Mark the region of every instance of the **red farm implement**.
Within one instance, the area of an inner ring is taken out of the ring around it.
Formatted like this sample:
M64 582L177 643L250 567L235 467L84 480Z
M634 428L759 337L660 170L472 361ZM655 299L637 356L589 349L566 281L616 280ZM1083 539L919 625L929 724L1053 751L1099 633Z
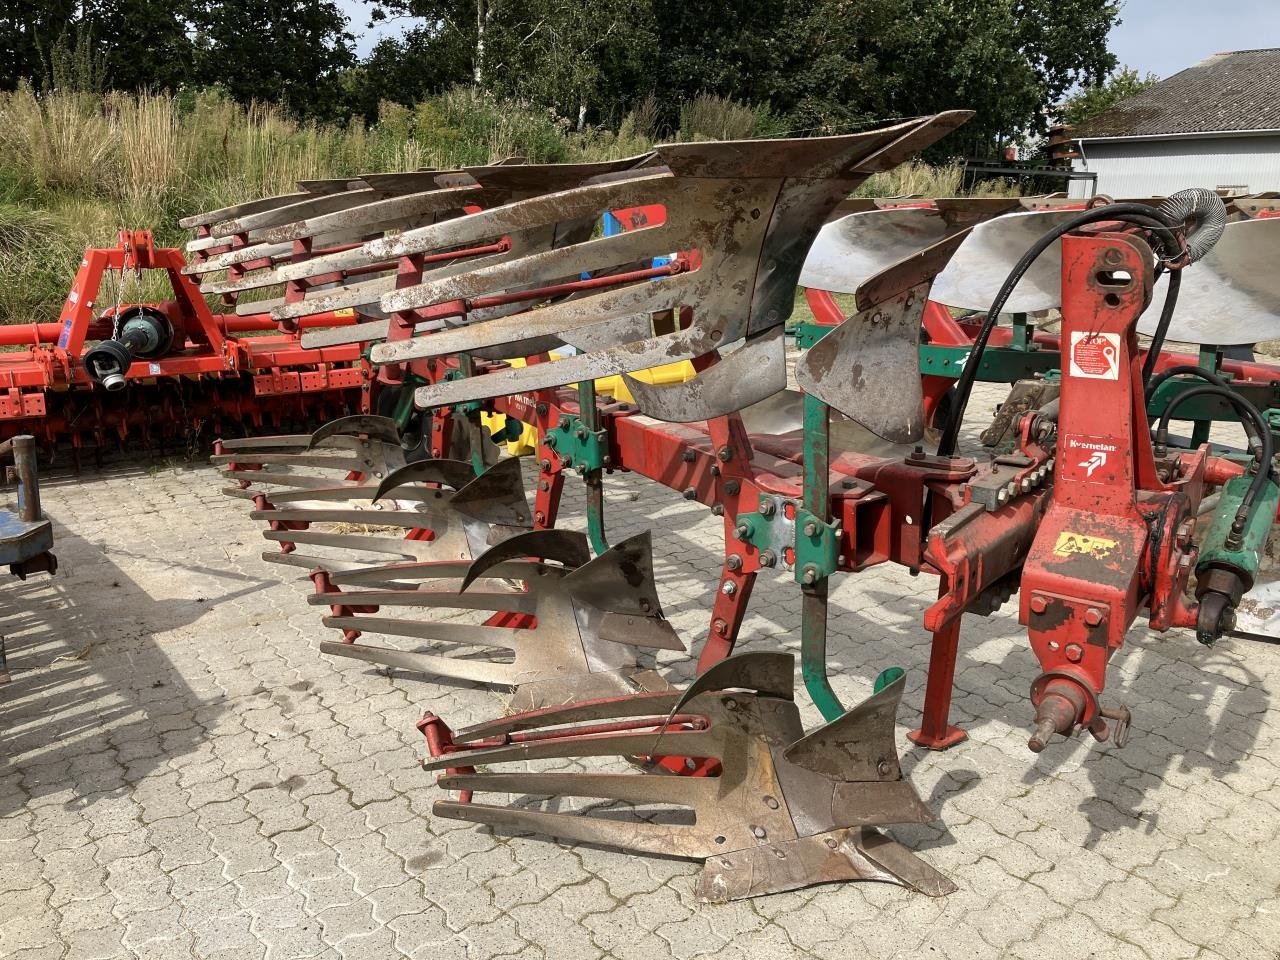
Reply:
M667 145L630 166L403 233L261 272L262 284L284 285L377 267L381 286L335 283L322 304L356 301L374 319L343 331L304 332L303 346L363 341L378 379L399 388L396 416L340 419L310 434L225 442L215 458L277 547L263 558L304 572L324 626L336 632L323 651L441 678L464 679L513 690L512 715L458 732L431 714L419 724L451 800L437 804L437 815L706 861L699 894L715 901L843 879L891 880L937 896L951 886L878 828L930 818L899 766L893 723L903 684L890 670L867 702L846 710L827 679L826 640L830 579L890 563L937 578L937 599L922 617L932 650L917 744L942 750L965 737L948 717L963 616L988 616L1012 597L1040 670L1025 711L1033 751L1082 732L1123 745L1131 716L1107 689L1107 671L1135 624L1190 630L1205 645L1232 633L1268 578L1263 563L1280 496L1273 468L1277 369L1251 360L1224 360L1222 347L1269 339L1280 295L1247 257L1280 251L1275 222L1196 190L1161 201L1088 204L924 201L840 213L845 199L869 173L895 165L963 121L950 113L844 138ZM680 691L650 667L653 651L691 648L663 618L649 537L609 542L602 489L613 471L630 471L709 509L723 524L723 560L693 683ZM806 734L795 709L790 655L733 652L757 577L790 570L801 606L800 675L826 723ZM480 792L601 800L694 812L680 823L475 802ZM484 414L534 429L530 503L519 460L486 463ZM960 443L968 397L979 378L1014 385L982 442ZM790 387L782 332L799 281L809 288L821 327L809 332ZM555 529L566 482L586 484L586 536ZM688 359L697 376L665 387L643 382L641 370ZM1244 426L1244 448L1207 441L1208 424L1232 418ZM581 229L584 218L643 209L605 237ZM405 457L408 424L431 439L429 460ZM635 402L599 394L597 377L623 376ZM465 437L469 460L444 459L451 431ZM504 247L461 266L441 252ZM1171 435L1171 419L1194 422L1191 438ZM1166 339L1201 346L1200 353L1164 350ZM561 241L518 244L520 232Z
M77 456L86 444L100 450L110 443L187 443L204 429L215 434L293 422L304 423L368 406L368 385L357 346L303 349L296 334L281 333L265 312L241 316L212 313L198 287L182 272L186 264L180 250L154 247L149 231L123 232L116 248L87 250L57 323L0 326L0 344L15 349L0 355L0 437L31 433L48 448L67 441ZM172 297L160 303L102 302L108 276L118 291L144 271L164 271L171 285ZM308 318L307 326L338 326L355 322L353 311L321 313Z

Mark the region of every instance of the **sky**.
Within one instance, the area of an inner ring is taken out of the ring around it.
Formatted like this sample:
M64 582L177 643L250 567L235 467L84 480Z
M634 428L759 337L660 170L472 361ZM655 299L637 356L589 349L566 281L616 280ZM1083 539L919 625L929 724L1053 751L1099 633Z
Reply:
M1125 0L1121 15L1122 23L1110 34L1110 47L1121 62L1143 73L1152 72L1163 79L1215 53L1267 47L1280 47L1280 0Z
M1164 79L1216 52L1265 47L1280 47L1280 0L1124 0L1120 25L1111 32L1110 46L1121 62L1143 73L1152 72ZM362 56L368 53L381 36L400 34L408 21L383 22L372 31L368 29L368 7L364 0L338 0L350 21L349 30L357 39L357 52Z

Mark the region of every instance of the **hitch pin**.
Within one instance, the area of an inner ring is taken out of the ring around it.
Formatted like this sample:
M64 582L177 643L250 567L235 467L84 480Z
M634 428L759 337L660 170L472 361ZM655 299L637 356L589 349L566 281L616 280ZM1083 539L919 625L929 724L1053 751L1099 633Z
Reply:
M1109 735L1117 748L1123 748L1129 740L1131 721L1131 712L1127 706L1122 704L1112 708L1099 707L1099 714L1088 727L1090 733L1098 742L1105 742ZM1109 727L1105 720L1111 720L1115 722L1113 728Z

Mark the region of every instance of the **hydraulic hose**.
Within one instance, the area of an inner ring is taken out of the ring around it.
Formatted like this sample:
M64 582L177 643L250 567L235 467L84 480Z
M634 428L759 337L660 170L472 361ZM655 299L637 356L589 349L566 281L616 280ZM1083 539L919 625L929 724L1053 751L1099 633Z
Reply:
M1237 512L1232 531L1242 531L1253 513L1261 491L1270 478L1274 453L1272 433L1268 424L1255 406L1225 386L1209 384L1190 389L1178 396L1167 406L1160 419L1156 436L1162 438L1167 435L1168 425L1175 410L1186 401L1195 397L1211 395L1218 396L1230 403L1241 415L1251 421L1258 434L1257 438L1260 448L1255 454L1258 460L1258 468Z
M1227 224L1226 206L1216 193L1202 188L1192 188L1175 193L1160 204L1158 209L1166 215L1187 225L1185 240L1188 264L1196 262L1208 253L1220 239ZM1150 344L1143 368L1143 381L1150 380L1172 319L1180 285L1181 271L1174 269L1171 273L1163 310Z

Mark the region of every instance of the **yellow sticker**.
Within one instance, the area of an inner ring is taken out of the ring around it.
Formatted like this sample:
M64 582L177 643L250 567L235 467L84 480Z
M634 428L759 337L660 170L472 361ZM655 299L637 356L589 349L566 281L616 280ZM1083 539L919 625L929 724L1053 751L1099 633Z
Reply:
M347 308L334 311L334 318L351 319L355 317L355 310L352 308Z
M1101 537L1091 536L1065 531L1059 534L1054 549L1054 554L1063 557L1078 554L1088 555L1098 559L1106 558L1118 544L1118 541Z

